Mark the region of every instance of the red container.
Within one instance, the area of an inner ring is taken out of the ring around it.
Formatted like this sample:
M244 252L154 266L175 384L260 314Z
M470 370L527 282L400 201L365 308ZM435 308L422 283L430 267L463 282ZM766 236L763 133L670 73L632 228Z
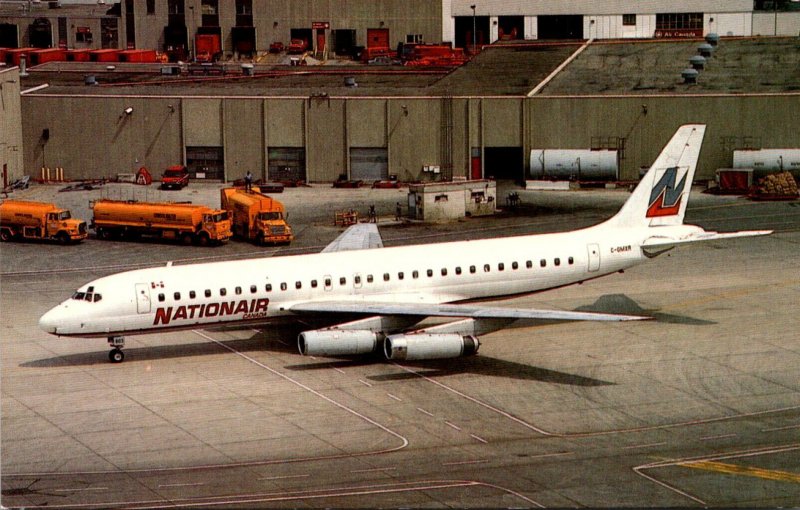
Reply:
M57 48L49 48L47 49L39 49L30 52L30 65L38 65L55 61L66 61L66 50Z
M11 66L20 66L20 56L24 54L29 57L31 52L37 50L37 48L28 47L24 48L18 48L8 49L6 52L5 62Z
M130 49L121 51L120 51L118 55L119 62L140 63L155 63L157 60L156 50L138 49Z
M85 62L90 62L90 49L69 49L66 53L66 61Z
M90 61L95 62L104 62L108 63L115 62L119 62L119 55L122 50L114 49L98 49L89 51Z

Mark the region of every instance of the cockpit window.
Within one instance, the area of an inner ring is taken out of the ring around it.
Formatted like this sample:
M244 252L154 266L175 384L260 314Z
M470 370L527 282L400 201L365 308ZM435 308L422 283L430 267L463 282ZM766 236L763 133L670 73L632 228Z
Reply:
M84 300L85 298L86 293L82 292L76 292L72 295L72 299L77 300Z
M98 293L95 293L93 287L89 287L86 292L77 291L72 295L71 299L80 301L93 302L97 302L102 299L102 295Z

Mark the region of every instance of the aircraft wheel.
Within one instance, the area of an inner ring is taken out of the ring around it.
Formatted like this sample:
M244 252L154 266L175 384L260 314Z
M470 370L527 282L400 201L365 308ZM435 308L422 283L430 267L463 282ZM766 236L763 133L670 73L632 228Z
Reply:
M123 351L117 348L113 348L109 353L109 360L113 363L121 363L124 359L124 355Z

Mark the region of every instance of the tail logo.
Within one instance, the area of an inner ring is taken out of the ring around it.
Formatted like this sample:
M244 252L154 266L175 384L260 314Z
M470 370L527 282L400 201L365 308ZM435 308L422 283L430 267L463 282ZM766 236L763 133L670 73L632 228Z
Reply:
M671 216L676 215L679 213L687 172L685 173L680 181L676 186L678 167L671 167L666 169L662 176L652 189L646 216L647 218Z

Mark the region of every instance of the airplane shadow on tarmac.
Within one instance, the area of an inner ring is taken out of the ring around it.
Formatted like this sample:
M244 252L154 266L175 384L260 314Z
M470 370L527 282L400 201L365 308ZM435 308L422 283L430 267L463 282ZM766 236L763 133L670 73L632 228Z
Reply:
M467 373L580 386L597 386L615 384L514 362L478 355L473 357L406 362L402 365L413 368L414 372L396 373L369 377L377 381L412 379L419 376L436 377ZM245 339L219 341L237 352L269 352L298 354L294 340L300 331L311 328L311 323L304 326L294 325L272 325ZM594 304L577 308L576 311L639 315L652 317L658 323L693 325L711 325L716 323L689 317L661 313L645 309L623 294L601 296ZM195 343L124 348L128 362L135 362L208 355L216 355L229 351L216 343L208 341ZM92 352L73 354L25 362L19 366L28 368L43 368L63 366L83 366L108 364L107 350L101 349L102 339L84 340L97 342L98 349ZM308 363L285 366L290 370L310 370L386 363L381 354L336 359L317 363ZM522 320L510 325L510 328L530 327L555 322ZM219 331L236 328L218 328Z

